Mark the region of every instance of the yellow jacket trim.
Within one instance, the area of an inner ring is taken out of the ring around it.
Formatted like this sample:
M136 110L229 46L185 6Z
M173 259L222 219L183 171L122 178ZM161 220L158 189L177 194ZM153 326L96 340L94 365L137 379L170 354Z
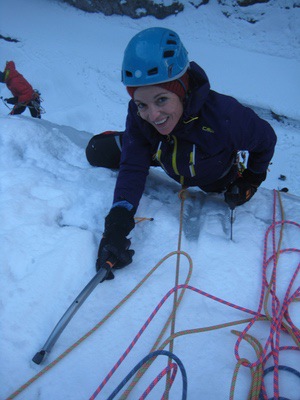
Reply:
M172 136L172 137L174 141L174 147L172 157L172 165L173 169L176 174L176 175L180 175L178 170L177 167L176 159L177 155L177 149L178 145L177 138L174 136Z

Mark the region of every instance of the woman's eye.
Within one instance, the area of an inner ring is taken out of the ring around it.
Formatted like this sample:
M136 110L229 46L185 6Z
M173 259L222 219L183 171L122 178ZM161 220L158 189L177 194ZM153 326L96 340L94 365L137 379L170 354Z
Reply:
M137 103L137 107L139 110L143 110L145 108L145 104L141 103L139 103L138 105Z
M166 97L160 97L157 101L158 104L160 105L167 101L169 99Z

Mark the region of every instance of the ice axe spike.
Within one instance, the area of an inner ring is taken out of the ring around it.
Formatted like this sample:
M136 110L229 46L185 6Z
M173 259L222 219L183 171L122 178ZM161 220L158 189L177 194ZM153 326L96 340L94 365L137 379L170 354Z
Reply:
M51 350L61 334L67 325L74 315L78 310L86 299L88 297L98 284L104 281L115 264L117 259L111 257L111 258L106 261L96 274L89 282L79 294L63 315L55 327L40 351L36 353L32 360L34 363L39 364L42 362Z

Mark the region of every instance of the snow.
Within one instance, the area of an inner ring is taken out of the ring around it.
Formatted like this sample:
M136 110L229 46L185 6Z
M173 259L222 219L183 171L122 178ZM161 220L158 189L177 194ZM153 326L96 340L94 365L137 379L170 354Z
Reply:
M11 117L3 103L0 109L1 222L0 341L0 399L6 399L29 380L34 382L16 396L20 400L89 399L126 349L163 296L174 287L176 264L180 265L179 284L185 283L189 268L189 256L193 264L190 286L238 306L257 312L261 293L265 235L273 220L274 190L288 187L289 192L276 197L276 219L295 222L285 224L280 249L296 249L280 253L276 281L276 292L281 304L299 261L300 186L299 77L299 8L287 10L280 1L263 14L263 4L252 9L260 19L256 24L249 24L235 15L226 19L216 1L196 9L187 3L184 12L160 22L150 17L139 20L85 13L57 1L35 0L12 0L0 2L1 34L19 39L18 44L1 40L1 61L14 60L17 68L42 94L46 111L42 120L31 119L27 109L23 115ZM193 196L184 201L184 215L200 210L200 217L191 231L184 216L183 233L180 237L180 211L179 186L158 169L151 170L137 216L155 219L139 223L132 233L132 248L136 251L132 265L115 273L116 279L99 284L66 327L43 364L37 365L30 360L42 347L58 321L76 297L95 274L95 259L103 228L103 220L110 208L117 172L91 167L85 159L84 149L91 136L108 129L123 130L129 96L120 82L120 69L123 51L131 37L140 30L152 26L165 26L177 31L187 47L190 57L204 67L215 90L229 94L263 112L278 134L278 143L268 177L252 200L236 210L232 241L230 237L229 212L220 195L205 195L194 189L188 192ZM184 363L188 378L188 399L228 399L236 360L234 351L237 338L230 329L243 330L246 324L182 336L175 339L173 352ZM215 301L192 290L187 290L177 313L175 331L206 327L247 318L251 315ZM97 398L106 399L134 365L149 353L171 311L173 299L171 295ZM167 258L135 293L97 330L46 373L37 379L32 378L97 324L165 257ZM300 381L295 375L280 370L279 377L280 397L299 399ZM166 365L166 358L160 356L130 395L130 399L138 398L152 380ZM247 398L251 382L250 369L241 366L234 398L243 400ZM264 347L270 333L270 323L257 321L249 331ZM299 351L281 351L278 363L299 370ZM239 354L254 363L258 359L247 341L242 341ZM170 393L170 400L181 398L182 383L179 371ZM290 318L299 328L300 318L297 302L289 307ZM161 398L164 388L163 379L149 395L149 399ZM272 373L266 376L267 397L273 397ZM290 335L282 333L280 345L295 345ZM285 124L274 119L264 109L286 116ZM272 255L272 230L267 239L266 258ZM0 95L7 98L11 93L1 84ZM169 254L179 249L186 253L179 257ZM293 284L291 295L299 286L299 275ZM280 233L277 225L275 242L279 241ZM272 260L267 270L269 280L272 269ZM274 365L272 356L265 366ZM281 218L280 199L284 212ZM286 181L277 179L285 175Z

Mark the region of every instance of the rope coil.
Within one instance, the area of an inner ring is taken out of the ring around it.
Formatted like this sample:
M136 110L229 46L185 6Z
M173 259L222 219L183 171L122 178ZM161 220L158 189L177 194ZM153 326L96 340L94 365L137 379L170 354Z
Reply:
M272 356L274 363L273 371L274 379L274 400L284 399L279 396L279 385L278 372L281 368L278 361L280 350L300 350L299 338L300 330L293 324L289 315L288 308L292 302L300 299L300 286L292 292L300 267L300 263L296 269L288 286L281 309L279 300L276 295L276 269L278 265L278 260L280 255L292 252L300 253L300 249L293 248L281 249L282 229L281 230L278 248L276 248L276 228L286 226L284 227L300 228L300 225L294 222L282 220L276 222L276 192L274 191L273 223L268 229L265 236L264 245L262 289L259 304L258 311L250 310L226 301L189 285L188 283L192 270L192 261L189 255L180 250L173 252L162 259L130 293L108 314L91 330L74 344L55 360L10 396L6 400L12 400L27 387L55 365L101 326L116 310L122 306L127 299L133 295L166 259L174 255L177 257L176 276L179 265L179 257L184 255L188 260L190 265L185 284L176 284L162 299L113 368L98 387L90 399L94 399L99 393L119 366L124 360L164 303L171 295L180 292L179 298L174 303L173 310L162 332L154 347L160 346L157 350L161 351L177 337L189 334L202 332L247 323L246 328L241 332L233 331L238 337L234 351L237 363L234 373L230 395L230 399L233 399L235 386L239 369L243 366L251 370L252 384L248 399L254 400L267 400L268 398L263 380L264 374L263 369ZM220 303L252 315L250 318L209 327L188 330L176 332L174 323L169 337L159 346L162 337L170 323L181 300L185 290L191 290ZM265 345L261 345L253 336L247 333L256 321L265 321L270 323L270 334ZM257 356L257 360L252 362L240 356L240 345L244 339L252 345ZM163 374L173 374L168 378L164 397L166 398L174 380L176 367L169 361L168 367ZM279 346L281 331L290 335L297 346ZM268 284L266 269L273 262L273 270L270 282ZM131 385L121 398L126 398L138 380L132 380ZM270 233L272 236L272 254L268 255L269 246L268 241ZM271 296L271 316L267 306L269 296ZM153 360L150 356L146 361L145 366L150 366ZM183 208L184 196L182 200L181 213ZM178 244L179 250L180 248L181 235ZM267 353L269 346L272 350ZM137 378L142 374L136 373ZM174 354L170 350L168 354Z

